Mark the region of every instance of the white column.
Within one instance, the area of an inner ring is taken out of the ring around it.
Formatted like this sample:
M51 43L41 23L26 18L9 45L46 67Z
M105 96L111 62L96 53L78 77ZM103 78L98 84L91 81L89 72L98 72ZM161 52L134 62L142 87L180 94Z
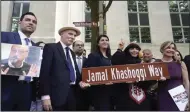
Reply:
M54 36L56 40L57 43L60 39L60 34L59 36L58 31L60 28L68 25L68 17L69 9L68 11L69 7L68 9L69 3L69 1L56 1L56 7L55 22L55 29Z
M115 52L118 47L118 44L121 40L122 38L123 40L126 44L126 46L129 42L129 25L128 21L127 2L125 1L113 1L111 6L108 11L106 15L107 21L106 19L107 25L107 35L109 36L110 40L111 47L112 51L112 53L116 53Z
M85 5L85 1L69 1L68 10L68 22L69 24L73 24L73 22L84 22L85 20L85 15L84 11ZM80 40L84 42L85 40L84 27L76 27L81 31L81 35L80 36L76 38L76 40Z
M11 20L13 8L13 1L2 1L1 4L2 2L1 7L1 31L11 31L11 24L12 20L11 22L12 18Z
M170 17L169 6L168 1L148 1L149 18L151 35L151 40L153 45L159 45L165 41L169 40L173 40L172 29L171 21Z

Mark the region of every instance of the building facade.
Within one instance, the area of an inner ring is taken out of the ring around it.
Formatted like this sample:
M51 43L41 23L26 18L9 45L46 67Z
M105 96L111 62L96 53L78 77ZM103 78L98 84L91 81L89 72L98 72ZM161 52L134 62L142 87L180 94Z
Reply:
M141 49L148 48L152 50L155 58L160 58L161 56L160 50L159 50L161 43L168 40L173 41L177 44L178 49L180 50L183 55L189 54L190 50L189 46L190 41L189 32L190 31L189 24L190 17L189 16L188 1L130 1L113 1L112 5L106 15L106 30L107 34L110 38L110 45L113 53L115 52L121 39L125 40L126 45L132 42L137 42L143 48ZM69 24L73 24L73 22L78 22L91 21L90 14L90 9L86 5L85 1L1 1L1 9L1 31L15 31L18 29L18 25L19 17L25 12L29 11L34 12L37 17L38 21L38 25L36 30L32 37L35 42L39 41L43 41L47 43L51 42L55 42L59 41L60 37L58 34L58 29ZM81 35L77 39L81 40L85 42L85 48L87 51L87 55L90 51L91 27L78 27L81 31Z

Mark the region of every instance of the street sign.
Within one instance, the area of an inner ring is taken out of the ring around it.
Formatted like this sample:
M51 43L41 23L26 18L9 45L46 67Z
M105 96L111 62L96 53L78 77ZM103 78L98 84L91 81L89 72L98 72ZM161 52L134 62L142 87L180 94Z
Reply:
M86 83L88 83L92 85L96 85L110 83L123 83L130 82L128 83L139 81L154 80L158 80L161 78L159 77L164 77L167 79L169 79L171 74L169 74L168 69L168 63L162 62L158 63L147 63L135 64L117 65L111 66L95 67L83 68L82 71L82 81Z
M72 23L76 26L74 27L97 27L99 25L97 23L93 22L74 22Z

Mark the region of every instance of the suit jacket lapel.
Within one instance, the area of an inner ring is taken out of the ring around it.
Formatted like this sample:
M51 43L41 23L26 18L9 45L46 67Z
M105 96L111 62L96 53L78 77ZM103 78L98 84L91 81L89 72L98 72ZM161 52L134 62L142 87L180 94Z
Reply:
M83 56L83 61L82 63L83 65L86 60L85 56L84 58Z
M18 32L15 32L14 35L15 40L17 44L22 44L21 39L21 38ZM32 40L31 42L32 46L36 46L34 42Z
M22 44L21 39L19 33L16 33L15 31L14 36L15 40L17 44Z
M62 46L60 42L59 42L55 45L57 45L57 48L60 53L61 57L64 57L62 58L64 61L66 66L68 67L66 57Z

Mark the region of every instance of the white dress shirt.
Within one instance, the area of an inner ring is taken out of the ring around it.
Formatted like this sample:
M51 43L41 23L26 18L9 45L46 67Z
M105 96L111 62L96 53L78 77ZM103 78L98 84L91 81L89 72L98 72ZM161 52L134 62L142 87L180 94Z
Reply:
M32 46L31 40L30 37L27 37L23 32L19 31L18 31L21 41L22 45L23 45ZM27 42L26 44L25 38L27 38L30 40L29 45L27 45Z
M75 82L72 82L69 84L74 85L76 82L76 77L77 79L76 75L76 71L74 61L71 53L69 49L69 56L70 54L72 64L75 71L74 73L75 75ZM65 55L65 56L67 60L66 51L66 47L69 47L71 50L71 44L70 46L66 46L63 42L60 41L61 44L63 48ZM50 97L49 95L45 95L41 97L42 100L46 100L51 98Z
M78 62L80 61L81 63L81 68L82 70L83 65L83 56L82 55L80 56L76 56L76 60L77 64L78 67ZM80 57L80 59L79 61L78 57ZM79 71L83 71L81 70L79 70Z
M81 64L83 63L83 56L76 56L76 62L78 62L79 59L77 57L80 57ZM83 65L81 65L81 66L82 66Z
M18 31L21 41L21 43L22 45L32 46L31 40L30 37L27 37L23 32L19 31ZM27 45L26 40L25 42L25 38L28 38L30 40L29 45ZM24 80L25 78L25 76L19 76L19 79L17 80ZM33 81L32 77L31 80L32 81Z

